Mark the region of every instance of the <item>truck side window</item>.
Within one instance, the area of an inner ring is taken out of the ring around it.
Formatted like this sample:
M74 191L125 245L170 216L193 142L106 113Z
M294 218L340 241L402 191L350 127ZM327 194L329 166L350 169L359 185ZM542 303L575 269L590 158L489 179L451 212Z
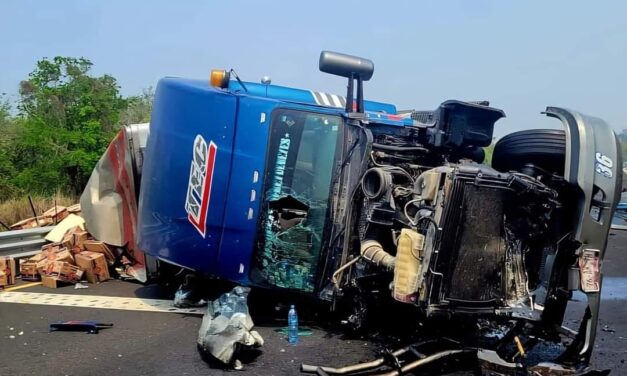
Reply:
M327 216L333 171L340 143L342 119L337 116L292 110L281 109L274 112L270 130L269 144L264 185L264 195L259 226L255 267L251 276L254 281L285 288L297 289L310 292L314 289L316 272Z

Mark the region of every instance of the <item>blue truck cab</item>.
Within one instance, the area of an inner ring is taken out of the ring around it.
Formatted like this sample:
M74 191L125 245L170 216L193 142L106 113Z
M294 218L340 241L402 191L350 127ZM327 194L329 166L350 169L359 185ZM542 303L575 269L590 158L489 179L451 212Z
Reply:
M226 80L222 86L203 80L163 78L157 87L141 187L139 206L138 239L140 248L162 260L208 274L240 283L292 288L310 292L314 290L314 279L318 272L321 247L327 225L333 174L344 152L344 122L346 98L337 95L265 84ZM396 115L396 107L390 104L364 101L367 116L392 126L401 127L408 122ZM273 230L275 218L267 217L269 206L283 205L281 217L275 220L285 222ZM302 221L304 202L310 212L306 221Z

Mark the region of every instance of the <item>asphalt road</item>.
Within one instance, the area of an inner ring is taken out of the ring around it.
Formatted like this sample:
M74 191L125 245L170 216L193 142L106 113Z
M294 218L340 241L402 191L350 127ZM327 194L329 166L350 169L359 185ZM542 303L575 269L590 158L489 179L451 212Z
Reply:
M130 375L218 375L226 372L212 367L203 360L196 348L196 338L201 320L200 316L176 314L5 303L0 303L0 375L82 375L109 374L119 376ZM304 323L313 327L313 335L301 338L299 345L292 346L274 330L286 324L282 312L279 319L257 321L257 329L266 341L259 355L246 365L242 373L260 375L298 375L299 364L306 363L338 366L374 359L379 345L363 340L347 339L341 333L332 331L321 322ZM611 368L616 375L627 374L627 272L627 231L611 234L604 266L605 279L604 294L593 366L602 369ZM164 291L156 286L147 286L121 281L110 281L97 285L90 285L89 289L75 290L71 287L52 290L38 286L19 291L117 296L134 296L144 298L166 298ZM48 332L48 324L55 321L72 319L93 320L114 323L114 327L95 335L76 332ZM573 328L577 328L578 318L573 316L566 323ZM583 303L573 302L573 310ZM255 308L251 307L255 320Z

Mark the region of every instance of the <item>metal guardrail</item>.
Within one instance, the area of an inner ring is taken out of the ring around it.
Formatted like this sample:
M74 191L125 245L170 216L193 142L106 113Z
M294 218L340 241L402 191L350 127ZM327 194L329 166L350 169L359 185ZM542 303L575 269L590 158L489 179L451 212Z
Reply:
M15 257L24 257L38 253L42 245L46 244L45 237L54 226L48 226L29 229L0 232L0 256L7 256L11 255Z

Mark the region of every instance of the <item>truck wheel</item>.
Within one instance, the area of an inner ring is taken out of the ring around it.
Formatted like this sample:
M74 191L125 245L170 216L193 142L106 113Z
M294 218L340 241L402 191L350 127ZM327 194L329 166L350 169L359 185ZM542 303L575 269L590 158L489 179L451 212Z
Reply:
M532 164L545 170L559 175L563 175L565 162L565 152L566 142L564 130L540 129L533 129L516 132L505 136L498 141L495 146L492 158L492 167L500 171L520 170L527 164Z

